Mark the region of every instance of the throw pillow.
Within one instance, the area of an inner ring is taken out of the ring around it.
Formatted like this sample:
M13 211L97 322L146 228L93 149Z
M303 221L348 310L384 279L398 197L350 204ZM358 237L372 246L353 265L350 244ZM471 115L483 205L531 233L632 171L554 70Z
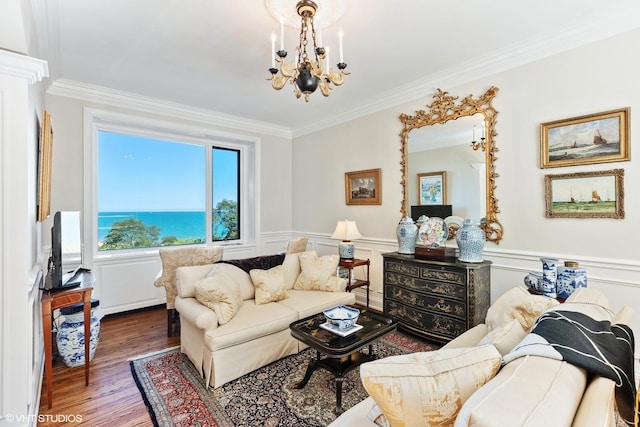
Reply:
M303 253L299 255L301 271L293 287L294 289L307 290L324 290L332 286L328 284L330 277L336 276L339 259L337 254L318 257L315 255L307 253Z
M283 262L283 270L285 285L288 289L292 289L301 271L299 257L303 253L287 253ZM310 251L308 252L304 252L316 256L316 251Z
M291 254L296 253L305 252L307 247L309 237L300 237L295 239L288 241L287 246L285 252L287 254Z
M282 300L288 298L289 294L285 286L282 265L280 265L267 270L262 270L258 269L250 270L249 274L255 286L255 304L265 304L269 302L273 302Z
M206 306L215 312L218 319L218 323L222 325L230 321L238 311L243 302L238 285L230 278L226 275L218 273L199 280L194 285L196 299L202 304Z
M478 344L479 346L491 344L494 345L503 356L511 351L527 334L523 329L519 322L515 319L490 331Z
M488 309L485 322L489 330L494 329L515 319L519 322L524 331L528 332L541 314L551 307L560 304L557 300L543 296L530 294L526 288L522 287L515 287L506 292L498 298L494 304Z
M364 387L382 411L390 426L452 425L465 400L495 375L500 367L501 355L493 345L486 346L413 353L399 356L393 356L362 364L360 371Z

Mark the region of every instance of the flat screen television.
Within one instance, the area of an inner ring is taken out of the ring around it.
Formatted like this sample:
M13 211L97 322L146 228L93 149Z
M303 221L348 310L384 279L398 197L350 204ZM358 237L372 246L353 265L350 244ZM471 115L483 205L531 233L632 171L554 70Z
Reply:
M79 278L76 274L79 268L82 264L82 259L80 225L80 212L74 211L63 212L59 211L54 214L53 221L53 225L51 229L51 253L48 263L48 272L45 278L44 289L61 289L67 287L76 286L80 284Z
M425 215L430 218L432 217L436 217L444 219L452 215L452 205L415 205L411 207L411 218L416 222L420 216Z

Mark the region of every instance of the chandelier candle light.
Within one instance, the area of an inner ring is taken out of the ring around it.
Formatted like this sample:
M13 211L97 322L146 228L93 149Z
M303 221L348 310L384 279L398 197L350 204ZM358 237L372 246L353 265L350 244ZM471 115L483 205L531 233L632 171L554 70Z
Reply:
M275 52L275 44L276 38L275 34L271 34L271 66L268 71L272 74L266 79L272 81L272 87L277 90L282 89L287 82L293 83L296 99L303 95L307 103L311 94L319 87L325 97L329 96L332 85L339 86L343 83L345 75L350 74L346 69L347 65L344 61L343 48L343 32L339 32L339 55L340 61L337 65L338 70L330 69L328 49L322 46L321 28L318 28L317 37L314 21L318 8L317 4L310 0L302 0L297 3L296 8L298 14L301 18L300 36L294 63L286 63L287 51L284 50L284 19L280 17L280 43L279 50ZM307 52L307 47L313 47L311 55ZM322 64L326 58L326 72ZM312 37L307 37L310 29ZM278 61L279 68L275 67ZM313 46L308 46L310 41Z
M474 123L473 128L473 137L471 143L471 147L475 150L481 149L483 150L485 149L486 129L486 123L484 119L482 122L482 130L481 134L480 143L479 144L476 140L476 126Z

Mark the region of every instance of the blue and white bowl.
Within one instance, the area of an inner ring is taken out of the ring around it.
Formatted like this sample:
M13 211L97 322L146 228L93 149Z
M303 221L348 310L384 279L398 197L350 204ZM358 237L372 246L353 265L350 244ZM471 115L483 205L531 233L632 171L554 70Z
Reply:
M342 305L322 311L326 319L327 323L341 330L347 330L353 327L358 319L360 313L359 309L354 308Z

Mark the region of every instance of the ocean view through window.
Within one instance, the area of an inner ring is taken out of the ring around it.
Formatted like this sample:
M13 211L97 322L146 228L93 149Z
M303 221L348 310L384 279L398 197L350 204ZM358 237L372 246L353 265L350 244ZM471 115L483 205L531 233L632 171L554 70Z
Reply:
M219 146L213 141L202 142L171 140L112 131L98 130L97 141L97 250L102 251L207 243L240 239L240 171L242 150L231 147Z

